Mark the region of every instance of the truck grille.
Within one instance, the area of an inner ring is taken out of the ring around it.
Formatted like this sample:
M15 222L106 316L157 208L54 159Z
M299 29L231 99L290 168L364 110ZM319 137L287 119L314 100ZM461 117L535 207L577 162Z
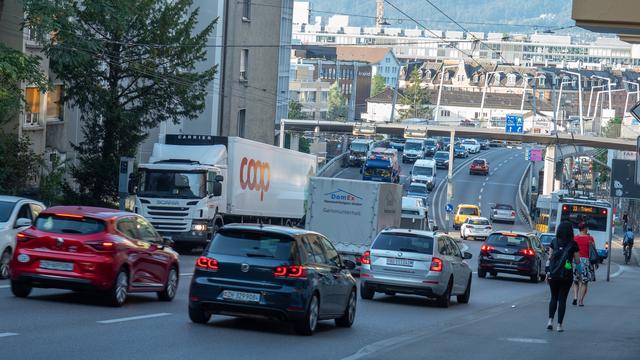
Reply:
M189 207L169 206L148 206L147 214L150 221L155 228L159 231L164 231L185 232L190 230L190 222L187 218L189 214Z

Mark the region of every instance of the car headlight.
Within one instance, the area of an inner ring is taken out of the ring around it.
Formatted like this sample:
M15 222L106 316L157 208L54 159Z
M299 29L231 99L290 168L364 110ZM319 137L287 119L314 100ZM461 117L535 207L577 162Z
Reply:
M193 232L194 231L203 232L208 230L208 225L205 223L193 223L191 228Z

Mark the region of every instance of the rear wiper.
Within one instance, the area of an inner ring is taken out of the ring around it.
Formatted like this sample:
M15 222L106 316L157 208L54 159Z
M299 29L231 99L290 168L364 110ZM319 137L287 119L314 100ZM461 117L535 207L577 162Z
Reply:
M245 256L250 257L257 257L268 258L272 258L275 256L270 255L254 253L246 253Z

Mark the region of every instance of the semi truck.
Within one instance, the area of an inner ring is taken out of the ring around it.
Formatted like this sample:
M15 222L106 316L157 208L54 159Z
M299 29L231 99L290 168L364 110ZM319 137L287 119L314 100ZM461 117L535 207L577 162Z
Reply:
M196 247L205 245L219 228L228 223L258 222L287 225L295 225L301 222L305 214L305 202L310 178L315 175L317 164L315 156L237 137L227 137L179 134L181 135L166 135L164 143L155 143L148 163L140 164L138 168L138 184L135 194L135 212L149 219L162 236L173 240L177 247L191 246Z
M324 234L334 245L339 252L347 259L356 260L368 249L372 241L379 232L388 227L400 227L402 206L402 186L397 184L333 178L312 177L310 181L310 192L305 228Z

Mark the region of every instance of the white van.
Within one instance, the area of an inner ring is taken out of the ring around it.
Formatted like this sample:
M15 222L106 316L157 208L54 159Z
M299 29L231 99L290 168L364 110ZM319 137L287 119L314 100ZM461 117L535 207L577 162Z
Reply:
M426 205L421 198L407 197L402 197L401 228L421 230L428 230L428 222L426 209Z
M416 161L411 172L411 183L423 183L427 185L427 190L432 191L435 187L436 183L435 179L436 175L436 161L432 159L421 159Z

